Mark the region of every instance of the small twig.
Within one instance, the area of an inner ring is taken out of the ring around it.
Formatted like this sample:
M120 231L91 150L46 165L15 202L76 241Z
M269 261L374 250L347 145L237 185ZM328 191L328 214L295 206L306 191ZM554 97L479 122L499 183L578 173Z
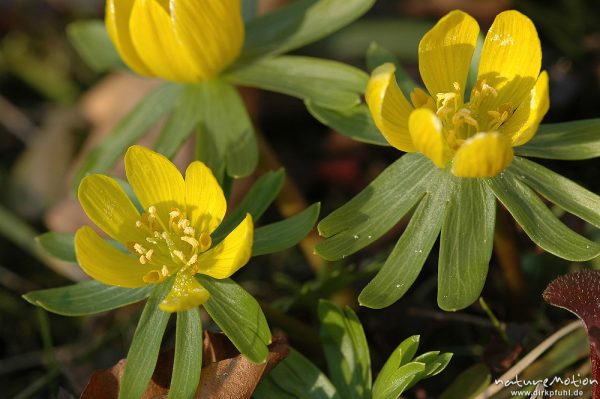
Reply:
M574 321L557 331L541 343L524 357L510 369L501 376L498 380L506 381L510 381L527 368L548 349L561 339L577 329L584 327L580 321ZM484 399L488 398L502 390L504 386L501 384L491 384L485 391L478 395L475 399Z
M504 340L507 345L512 347L512 343L505 331L505 325L499 321L486 302L483 297L480 297L479 300L480 305L488 316L492 323L502 339Z

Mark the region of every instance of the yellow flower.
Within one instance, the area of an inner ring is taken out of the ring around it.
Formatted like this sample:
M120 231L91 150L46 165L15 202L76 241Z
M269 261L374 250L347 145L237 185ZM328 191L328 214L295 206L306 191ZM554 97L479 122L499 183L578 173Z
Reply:
M159 77L167 80L185 83L196 83L216 76L236 59L240 53L244 40L244 26L242 17L240 0L106 0L106 25L113 42L125 63L138 74L145 76Z
M419 87L410 94L410 103L398 87L394 76L395 68L392 64L384 64L374 70L366 92L366 100L376 125L389 143L401 151L420 152L430 158L437 167L444 168L451 164L452 174L462 177L489 177L497 175L511 163L513 156L513 147L523 145L533 137L549 107L548 76L545 71L540 74L541 62L541 46L535 27L527 17L516 11L507 11L498 15L488 32L482 49L477 79L469 97L465 99L465 88L469 69L480 28L472 17L461 11L453 11L441 19L422 39L419 46L419 70L428 93Z
M253 242L253 223L250 214L222 241L216 245L212 246L211 235L221 222L226 212L226 202L223 192L209 169L199 161L191 163L185 172L185 179L173 164L164 156L140 146L131 146L125 156L125 167L128 180L145 211L141 214L115 180L107 176L97 174L88 176L82 180L78 193L79 200L88 217L111 238L126 247L129 253L121 251L102 238L90 227L80 227L75 236L75 248L78 261L83 270L94 279L109 285L132 288L159 283L171 275L176 275L173 287L160 306L161 310L170 312L186 310L204 303L210 295L193 276L198 272L219 279L227 278L249 261Z

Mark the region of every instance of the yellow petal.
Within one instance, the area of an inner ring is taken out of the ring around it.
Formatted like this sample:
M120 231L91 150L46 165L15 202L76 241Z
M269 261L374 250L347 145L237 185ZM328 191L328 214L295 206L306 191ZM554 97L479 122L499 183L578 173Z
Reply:
M395 66L391 63L386 63L376 68L372 74L366 89L365 98L376 126L390 144L401 151L410 152L415 152L408 130L408 118L413 108L407 100L398 86L395 77Z
M462 103L469 69L479 33L479 27L476 21L469 15L456 9L443 17L421 40L419 46L419 68L421 76L429 92L433 96L439 93L458 92L459 101ZM458 83L458 91L454 85Z
M115 46L124 62L133 70L137 73L144 76L149 76L153 75L140 58L133 44L129 27L132 8L136 0L107 0L106 5L106 13L105 22L107 30Z
M88 217L101 229L112 238L120 242L125 245L129 242L139 242L144 240L144 234L136 226L136 222L139 218L139 213L127 195L115 180L107 176L95 174L85 177L81 182L78 191L78 198L80 203Z
M151 206L155 206L160 220L165 227L169 219L169 212L176 208L185 211L185 187L183 177L174 164L162 155L141 146L136 145L129 148L125 156L125 167L128 180L141 204L146 210Z
M186 201L187 213L193 226L198 233L202 232L210 234L219 226L226 212L227 204L222 190L213 174L209 168L201 162L197 161L189 165L186 171L185 179Z
M204 80L216 75L233 62L239 56L244 40L244 25L241 10L241 0L176 0L171 2L171 13L176 36L188 49Z
M213 248L199 256L198 263L200 267L198 272L204 274L208 275L214 278L221 279L229 277L247 263L251 255L253 243L253 224L251 215L247 214L245 219L220 243Z
M466 140L456 153L453 160L452 172L455 176L462 177L493 177L509 166L513 158L513 152L510 139L501 133L495 132L487 133L481 132Z
M500 131L512 138L512 145L517 146L525 144L535 135L542 120L549 108L549 92L548 75L546 71L542 71L536 83L535 87L531 90L530 94L505 124L500 129Z
M530 19L517 11L512 10L500 13L496 18L485 39L481 54L478 73L478 79L485 79L486 83L496 89L497 97L488 96L482 104L483 109L493 109L503 104L509 103L516 107L523 102L533 87L540 73L541 63L541 45L536 29Z
M419 87L416 87L410 94L411 101L414 108L428 108L435 112L435 103L433 99L429 94Z
M210 296L209 292L191 275L188 273L182 272L177 274L172 288L165 298L158 307L163 311L168 312L174 312L190 310L206 302Z
M74 240L76 256L81 268L90 276L94 279L104 284L129 288L136 288L146 285L142 278L154 268L152 265L142 265L137 259L122 252L116 249L103 239L94 231L90 227L84 226L76 232Z
M154 75L167 80L188 83L194 83L200 81L202 75L192 58L188 50L176 36L170 13L168 0L136 0L131 13L130 32L134 46L141 59L147 67Z
M434 112L427 108L420 108L412 112L409 118L409 131L416 150L422 153L432 160L433 163L439 168L444 168L447 163L451 158L451 150L444 136L442 123Z

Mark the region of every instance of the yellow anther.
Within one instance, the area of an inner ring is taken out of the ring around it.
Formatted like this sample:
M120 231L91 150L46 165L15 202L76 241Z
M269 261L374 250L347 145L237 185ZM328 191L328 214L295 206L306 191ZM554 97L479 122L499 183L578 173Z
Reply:
M168 277L170 274L169 270L166 265L163 265L161 271L161 273L163 277L164 278Z
M184 234L191 236L195 235L195 229L193 227L189 226L184 229Z
M197 248L199 245L199 243L195 238L187 236L184 236L180 237L181 240L189 244L193 248Z
M140 256L139 261L141 264L145 265L147 263L147 259L146 259L145 255L141 255L143 256Z
M212 244L212 240L210 235L206 233L201 233L199 239L199 246L200 251L204 252L210 248Z
M453 82L453 86L456 91L459 91L460 90L460 86L458 82Z
M145 257L150 261L151 261L154 251L155 250L151 249L146 252Z
M185 257L182 251L178 250L174 250L173 252L172 250L172 254L180 260L186 264Z
M188 266L194 265L197 261L198 259L198 255L196 254L194 254L187 263L187 267Z
M152 216L156 216L156 213L157 211L155 206L150 206L148 209L148 213Z
M173 209L169 214L170 218L173 219L177 218L177 217L181 216L181 212L177 209Z
M135 243L133 247L134 249L137 253L142 255L146 253L147 252L145 248L141 245L139 243Z

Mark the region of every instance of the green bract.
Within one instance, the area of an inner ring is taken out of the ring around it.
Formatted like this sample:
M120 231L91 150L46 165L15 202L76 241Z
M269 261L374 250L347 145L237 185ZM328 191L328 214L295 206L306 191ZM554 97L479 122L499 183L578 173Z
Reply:
M437 375L444 370L451 360L452 354L435 351L425 353L415 357L419 344L419 336L413 336L403 341L389 357L374 382L372 378L370 356L367 340L361 324L355 313L348 306L343 310L336 307L331 301L320 300L318 312L321 324L320 335L329 373L329 378L312 363L297 352L292 350L289 356L275 368L257 389L254 395L257 399L283 398L326 399L394 399L421 380Z

